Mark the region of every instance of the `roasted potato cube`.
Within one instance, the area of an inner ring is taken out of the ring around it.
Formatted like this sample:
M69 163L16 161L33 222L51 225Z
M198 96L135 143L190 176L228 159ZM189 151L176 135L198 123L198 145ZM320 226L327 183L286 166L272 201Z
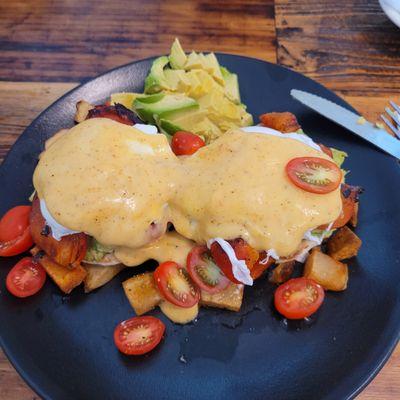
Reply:
M285 282L290 279L293 273L295 264L295 261L287 261L289 262L284 262L277 265L275 269L272 272L271 276L269 280L273 283L280 284Z
M285 133L295 132L301 128L297 120L295 115L289 112L272 112L270 113L266 113L260 116L261 123L265 126L279 131Z
M320 284L325 290L340 291L347 289L348 273L347 265L336 260L318 250L314 249L306 261L304 269L304 276L313 280Z
M66 267L62 266L58 264L54 261L42 251L36 247L30 251L34 254L34 259L45 269L47 273L50 277L64 293L68 294L76 287L80 285L83 281L86 275L86 271L81 265L77 265L74 269L70 269Z
M83 263L83 266L87 272L87 274L84 280L84 284L85 292L87 293L91 291L104 285L114 278L125 266L122 264L113 265L109 266L95 265Z
M235 284L231 283L227 288L220 292L213 294L208 293L202 290L201 295L200 304L204 306L212 307L221 308L227 309L233 311L239 311L242 303L244 287L242 284Z
M148 272L143 274L137 275L123 282L123 287L126 295L131 305L135 311L137 315L141 315L151 310L155 307L161 302L162 298L156 286L153 276L153 272Z
M356 202L354 205L354 209L353 214L349 222L351 226L356 227L358 223L358 216L359 206L359 202Z
M361 239L349 228L345 226L337 230L337 232L327 241L327 252L330 256L336 260L342 260L347 259L353 257L357 255L362 243Z

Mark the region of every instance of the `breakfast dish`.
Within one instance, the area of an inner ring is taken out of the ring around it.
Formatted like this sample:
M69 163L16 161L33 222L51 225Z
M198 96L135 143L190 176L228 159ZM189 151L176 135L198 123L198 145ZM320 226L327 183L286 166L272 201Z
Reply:
M137 266L151 259L159 263L155 271L136 275L122 283L125 293L137 316L147 313L157 306L173 322L183 324L193 321L198 315L199 305L239 311L242 303L244 285L252 286L255 279L268 272L271 283L280 285L274 295L275 308L285 317L291 319L307 318L318 310L324 300L325 290L340 291L347 289L348 267L342 261L357 255L362 242L348 225L356 227L360 188L346 184L341 166L347 153L316 143L304 133L293 114L288 112L269 112L260 116L260 125L254 126L252 117L241 102L237 75L220 66L214 54L191 53L187 56L176 39L169 55L155 59L145 82L144 93L115 93L106 104L93 105L83 100L77 103L76 126L56 133L47 140L33 175L34 192L31 197L32 205L12 208L0 221L1 256L12 256L30 249L33 258L25 257L12 268L6 279L7 289L16 297L28 297L40 290L47 275L67 294L84 282L86 293L104 285L124 268ZM155 317L135 317L118 325L114 335L116 346L125 354L145 354L159 343L164 332L164 324ZM301 277L293 278L296 262L305 263Z
M399 331L395 292L399 278L395 243L398 223L397 205L400 200L389 184L399 177L391 159L353 138L340 128L316 116L291 100L289 93L292 88L310 91L350 108L335 95L316 83L292 71L260 61L232 55L217 54L218 61L239 76L241 98L254 118L250 126L257 126L262 113L291 111L314 142L345 150L349 155L342 167L351 171L346 177L346 183L357 183L366 189L362 197L356 234L362 238L363 244L356 258L340 263L348 265L348 288L339 292L326 290L321 309L306 319L291 320L279 315L274 305L274 293L279 286L268 281L291 269L290 264L271 265L252 285L245 285L240 303L235 289L225 298L201 291L201 302L196 320L184 325L171 322L156 305L154 311L146 311L152 295L160 301L159 287L138 298L148 300L141 306L124 293L140 293L139 288L152 288L131 278L143 275L150 282L159 263L154 261L133 268L120 265L108 268L80 262L85 272L78 268L67 269L48 268L47 282L40 291L26 299L14 298L5 287L6 276L19 258L2 257L0 314L8 322L0 328L2 347L23 378L44 398L108 398L110 393L121 399L134 397L159 398L161 386L166 398L219 398L228 394L233 398L350 398L372 378L393 348ZM0 170L0 194L1 214L19 204L30 204L27 200L34 190L32 180L45 141L63 128L78 128L81 123L73 127L75 104L84 98L91 105L114 106L124 116L127 111L111 102L115 95L121 96L117 103L124 105L121 93L143 94L144 77L149 74L153 60L143 60L117 69L97 78L74 90L45 111L24 133L10 152ZM165 336L158 348L143 357L123 356L115 347L113 333L119 322L135 316L130 300L146 318L155 316L166 328L156 322L152 325L158 337ZM87 261L96 263L108 249L88 242L87 249L93 249ZM63 284L67 291L85 274L84 281L67 295L57 286ZM301 263L296 263L292 277L300 277L305 270ZM316 253L313 258L328 253L326 241ZM208 141L204 134L205 149L217 139ZM53 284L48 276L58 279L58 285ZM135 116L136 125L146 124ZM98 284L103 287L86 294ZM167 232L175 234L169 223ZM366 170L366 162L374 168ZM313 379L309 379L311 367ZM208 302L207 310L202 304Z

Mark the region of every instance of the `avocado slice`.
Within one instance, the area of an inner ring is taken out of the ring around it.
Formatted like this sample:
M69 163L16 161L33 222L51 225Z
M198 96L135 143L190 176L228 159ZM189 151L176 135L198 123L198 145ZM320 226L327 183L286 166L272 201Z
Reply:
M196 52L192 51L189 55L185 64L184 67L185 70L197 69L201 69L203 66L201 57Z
M179 126L168 120L164 119L159 119L161 120L158 120L157 124L161 131L162 132L167 135L172 137L177 131L181 131L184 130L183 128Z
M134 110L141 119L149 123L155 123L155 117L162 119L169 119L168 117L172 116L177 113L187 110L195 109L199 107L197 101L191 98L181 94L164 94L156 94L156 100L150 96L146 98L138 99L134 100L133 105Z
M207 71L210 73L215 80L217 82L221 85L223 86L225 85L225 81L222 75L219 63L214 53L210 53L205 56L206 65L207 64L208 66Z
M187 90L190 86L190 81L186 75L186 71L182 70L165 69L164 71L165 79L171 91L186 92Z
M188 58L183 50L179 41L176 37L171 47L170 55L169 56L169 60L170 64L173 69L182 69L186 63Z
M168 90L170 89L165 79L164 68L169 62L169 58L165 55L154 60L149 74L145 80L145 93L150 94L159 92L164 89Z
M237 74L231 72L226 68L221 66L220 69L221 74L225 82L225 94L230 100L239 105L241 102L239 88L238 78Z

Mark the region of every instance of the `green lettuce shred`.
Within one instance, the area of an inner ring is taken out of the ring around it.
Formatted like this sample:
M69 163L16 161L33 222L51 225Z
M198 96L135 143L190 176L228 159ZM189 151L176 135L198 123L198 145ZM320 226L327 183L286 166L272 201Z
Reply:
M336 163L338 167L341 167L343 163L348 155L346 152L333 148L331 148L332 153L334 162Z
M109 246L106 246L100 243L95 239L91 236L89 243L88 249L86 253L84 261L93 262L99 262L103 259L105 255L111 253L113 250L113 248Z

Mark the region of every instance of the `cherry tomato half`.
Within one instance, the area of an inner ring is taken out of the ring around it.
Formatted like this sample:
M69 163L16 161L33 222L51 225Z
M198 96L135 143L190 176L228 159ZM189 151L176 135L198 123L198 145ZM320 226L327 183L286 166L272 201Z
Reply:
M274 304L279 313L289 319L302 319L311 315L317 311L323 302L325 295L323 288L313 280L304 277L291 279L279 286L274 295Z
M192 249L187 258L187 270L194 283L201 289L209 293L217 293L223 290L230 284L230 280L226 278L219 267L214 262L206 246L197 246Z
M33 244L29 224L29 217L31 210L31 206L16 206L4 214L0 221L0 256L13 256L27 251Z
M189 132L181 131L177 131L173 136L171 143L171 147L174 154L178 156L183 155L190 155L194 154L197 150L205 145L204 140L199 136Z
M175 262L168 261L159 265L154 272L154 279L161 293L165 299L179 307L190 308L199 302L200 298L200 292L198 287L194 284L186 270Z
M340 185L342 178L342 173L339 167L334 162L317 157L300 157L290 160L286 166L286 172L290 180L298 187L306 191L319 194L325 194L333 191Z
M39 264L33 261L32 257L25 257L18 262L9 272L6 279L6 286L9 292L13 294L14 296L22 298L36 294L44 285L46 278L46 273L43 267Z
M141 355L147 353L155 348L160 343L165 331L165 326L163 322L156 318L151 316L143 316L139 317L134 317L118 324L114 331L114 342L119 351L127 355Z

